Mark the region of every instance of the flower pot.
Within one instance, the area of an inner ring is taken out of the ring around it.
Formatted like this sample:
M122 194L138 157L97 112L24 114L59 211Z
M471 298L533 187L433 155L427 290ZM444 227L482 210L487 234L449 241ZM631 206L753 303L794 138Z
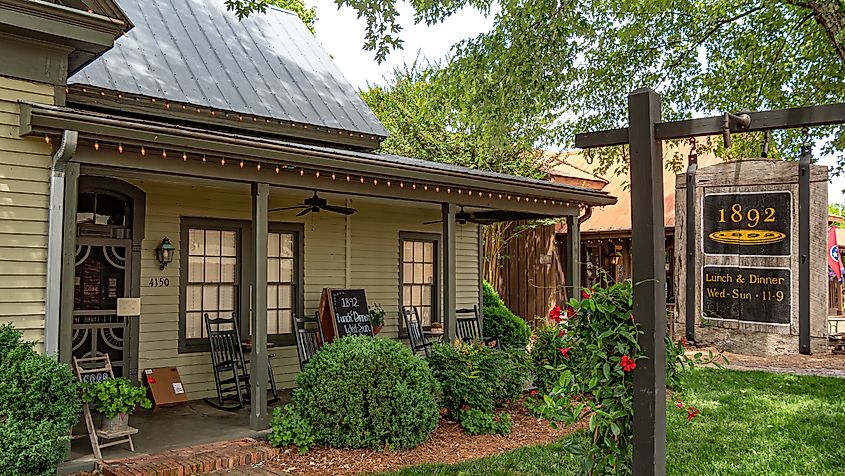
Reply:
M377 335L383 329L384 325L379 325L381 326L375 326L373 329L373 335Z
M105 432L114 433L124 431L128 429L128 424L129 414L125 413L119 413L113 418L108 418L103 416L100 429Z

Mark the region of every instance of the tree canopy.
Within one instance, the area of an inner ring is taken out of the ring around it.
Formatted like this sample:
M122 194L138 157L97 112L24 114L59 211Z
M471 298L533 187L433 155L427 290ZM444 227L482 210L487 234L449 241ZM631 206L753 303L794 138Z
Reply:
M436 74L444 94L454 99L448 103L465 124L482 125L489 133L478 138L494 143L506 139L514 125L513 116L538 120L547 131L537 140L571 147L575 133L623 126L627 122L626 93L647 85L664 95L663 114L666 121L725 111L774 109L845 101L845 0L412 0L416 21L434 25L467 6L486 12L496 11L492 30L454 45L450 58ZM336 0L339 6L352 6L366 22L367 47L380 59L402 45L396 0ZM774 145L787 157L797 156L798 132L777 132ZM810 133L815 137L832 137L829 149L845 150L844 128L818 128ZM248 14L268 0L228 0L240 14ZM741 147L761 138L734 141Z

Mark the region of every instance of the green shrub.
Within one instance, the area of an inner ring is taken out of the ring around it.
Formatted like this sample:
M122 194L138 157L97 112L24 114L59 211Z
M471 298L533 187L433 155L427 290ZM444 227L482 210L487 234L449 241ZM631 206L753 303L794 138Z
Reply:
M313 430L316 443L337 448L412 448L423 442L435 428L440 416L436 401L437 385L426 362L414 356L406 346L393 340L354 336L337 339L320 350L297 377L297 388L293 395L294 404L300 416L306 420Z
M559 326L547 324L541 327L536 328L534 332L534 341L530 353L533 366L533 382L539 394L546 395L551 392L558 380L561 372L556 368L564 363L564 358L559 350L563 346Z
M66 454L70 428L77 422L80 409L77 381L67 366L34 351L31 343L22 341L22 333L4 323L0 328L0 400L0 463L4 475L15 476L39 476L54 475L57 467Z
M519 348L523 349L527 346L531 332L527 323L507 308L500 297L489 283L485 281L483 285L483 335L491 337L501 336L501 346L508 348Z
M271 432L268 438L270 444L277 447L282 446L295 445L301 454L306 453L315 442L315 437L311 424L299 414L294 405L288 403L283 410L278 407L274 409L273 417L271 427Z
M516 350L502 351L488 347L479 342L465 343L456 340L453 344L438 343L434 345L428 361L442 391L441 404L452 418L460 420L459 410L474 409L490 414L496 406L502 406L522 395L529 372L529 361L525 352Z
M511 433L511 418L509 414L504 412L497 414L489 413L475 409L459 410L459 421L466 434L472 435L493 434L507 435Z
M114 418L121 413L132 414L138 405L149 410L152 406L152 402L147 397L147 391L143 386L134 386L128 378L110 378L95 383L83 384L82 389L82 400L86 403L93 403L97 411L107 418Z

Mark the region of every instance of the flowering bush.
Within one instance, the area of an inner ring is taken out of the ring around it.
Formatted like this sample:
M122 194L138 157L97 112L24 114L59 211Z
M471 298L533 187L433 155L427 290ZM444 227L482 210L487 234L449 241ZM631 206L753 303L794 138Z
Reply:
M555 332L543 331L548 335L553 335L552 342L559 355L556 361L561 363L558 367L547 366L546 370L559 372L559 377L552 391L543 397L543 405L538 411L551 420L572 423L582 418L588 418L592 445L585 445L570 439L566 445L571 452L582 455L581 474L630 474L632 453L633 381L632 373L642 353L637 342L639 331L631 318L632 300L632 288L630 280L606 287L595 287L582 292L583 301L571 300L566 309L553 309L550 316Z

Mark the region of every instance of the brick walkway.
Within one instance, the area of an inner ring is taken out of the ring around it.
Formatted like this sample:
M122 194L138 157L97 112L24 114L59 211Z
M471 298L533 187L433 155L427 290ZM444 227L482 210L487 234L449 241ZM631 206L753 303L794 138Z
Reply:
M177 449L153 455L103 461L99 467L103 476L188 476L198 474L206 474L216 470L235 468L243 468L230 474L264 475L277 473L248 472L261 467L251 468L250 466L261 463L278 455L279 451L251 438L245 438L239 440L220 442Z

